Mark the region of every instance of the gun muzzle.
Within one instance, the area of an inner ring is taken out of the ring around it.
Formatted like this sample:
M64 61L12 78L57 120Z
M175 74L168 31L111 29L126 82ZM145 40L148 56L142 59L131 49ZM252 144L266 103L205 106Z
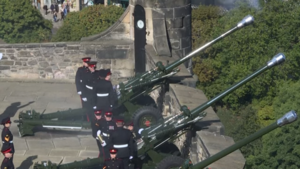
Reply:
M267 67L272 67L280 64L284 62L286 59L285 55L283 53L279 53L277 54L269 61L268 61L267 65L269 66Z
M253 21L254 23L254 17L250 15L248 15L241 20L243 21L241 21L237 24L237 28L238 26L239 28L245 26L246 26L252 23Z
M285 114L284 116L277 120L277 125L279 126L283 126L290 123L295 122L293 121L297 120L297 115L295 111L293 110L291 110L291 111Z

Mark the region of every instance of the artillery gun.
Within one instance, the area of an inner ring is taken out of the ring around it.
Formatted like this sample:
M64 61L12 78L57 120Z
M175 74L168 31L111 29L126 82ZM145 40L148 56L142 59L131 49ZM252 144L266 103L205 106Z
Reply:
M279 53L272 58L266 65L261 68L234 85L210 100L190 111L186 106L181 106L181 113L177 115L168 117L164 119L160 119L157 123L151 126L144 129L142 127L139 131L142 140L138 144L138 160L143 163L143 169L153 169L157 167L157 169L166 169L161 167L163 161L168 160L169 157L175 153L169 151L165 151L164 146L168 146L174 142L175 140L188 131L193 131L197 130L195 124L206 116L205 110L213 104L228 95L241 86L265 71L275 66L280 64L285 61L285 57L283 54ZM35 164L35 169L42 169L46 168L57 169L83 169L89 168L93 165L94 166L101 165L102 159L98 158L95 158L72 163L59 165L53 164L50 162L44 162L41 164ZM184 161L184 158L179 166L171 166L168 168L175 167L180 167ZM174 156L180 159L182 159L178 156Z
M156 67L152 70L148 71L129 80L125 84L121 83L115 87L116 94L118 95L118 102L116 107L115 105L113 111L114 115L119 114L123 116L126 122L133 118L134 126L144 127L146 122L153 123L157 122L158 119L162 118L162 114L155 106L155 101L147 99L146 103L141 103L141 101L145 102L145 98L152 98L147 94L162 86L168 87L170 82L172 84L172 76L179 72L178 66L185 62L199 52L235 31L247 25L251 24L254 20L253 16L248 15L233 28L223 34L215 39L207 43L201 47L195 50L186 56L174 62L169 65L165 66L160 62L156 62ZM77 121L71 120L75 116L82 117L84 114L84 109L75 109L73 110L69 109L69 110L46 114L41 113L31 110L24 112L20 112L19 119L14 122L19 123L19 133L21 137L25 135L32 135L34 134L32 130L35 126L42 126L48 128L80 129L85 128L90 128L90 124L88 122L81 120ZM51 120L56 118L59 120Z

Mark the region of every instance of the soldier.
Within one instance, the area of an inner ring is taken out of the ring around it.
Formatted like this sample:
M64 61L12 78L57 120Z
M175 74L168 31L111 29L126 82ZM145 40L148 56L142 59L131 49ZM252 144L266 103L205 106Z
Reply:
M133 161L134 165L134 169L138 169L142 168L142 161L138 158L138 154L137 143L141 141L141 137L139 133L134 129L134 125L133 122L130 122L126 128L130 131L131 131L132 135L133 135L133 138L134 142L133 140L134 147L133 145L134 151L133 149L134 158L135 160Z
M11 146L12 150L12 152L13 154L15 150L14 149L13 140L13 136L10 130L9 129L11 125L10 117L7 117L3 119L1 123L3 126L4 124L4 127L2 133L2 142L3 147L7 147Z
M115 147L118 151L117 158L119 158L123 160L124 165L124 169L128 169L129 167L129 160L132 160L133 158L133 153L134 149L133 138L132 133L128 130L123 128L124 122L124 121L120 119L116 121L116 125L117 127L111 134L110 138L110 142L113 146L114 149Z
M97 98L96 99L96 105L97 109L108 111L112 110L113 104L115 100L115 93L113 89L112 83L109 81L105 80L105 78L107 75L108 74L107 71L103 70L99 70L99 79L95 85L95 90Z
M109 136L110 138L111 133L116 127L115 121L114 123L112 120L112 112L108 111L107 111L104 116L106 118L101 122L98 132L97 130L97 135L101 135L103 139L106 144L106 146L102 147L103 151L102 149L103 154L100 154L104 157L102 158L105 159L109 158L109 149L111 145L109 141Z
M88 68L90 72L91 73L87 73L85 77L85 82L84 84L86 88L84 89L86 89L84 93L82 93L82 100L85 102L87 102L87 106L86 108L89 118L92 118L93 116L93 108L94 110L96 109L95 104L96 100L96 97L94 89L94 85L98 78L98 72L94 69L96 69L96 66L97 62L93 61L94 62L89 61L91 62L88 62ZM99 108L98 110L100 110Z
M12 163L13 151L14 153L13 149L11 145L3 145L1 152L2 152L5 158L3 160L1 165L1 169L15 169L14 166L13 161Z
M84 91L85 93L86 88L85 86L85 82L83 81L87 80L85 78L86 74L90 72L88 68L88 62L89 62L91 58L89 57L84 57L86 58L82 58L83 64L83 66L78 68L76 73L75 80L75 81L77 92L80 96L81 104L82 102L82 107L85 108L87 107L87 102L83 102L81 96ZM89 121L88 115L86 113L87 119Z
M94 112L95 119L94 117L91 121L92 135L96 140L99 151L99 153L98 157L104 153L102 147L103 146L105 146L105 144L102 144L102 146L97 135L97 131L98 131L100 126L103 121L102 118L102 114L100 110L97 110L95 111Z
M122 160L117 158L116 158L118 150L113 148L109 150L110 154L110 158L105 160L104 163L103 169L124 169L124 165Z

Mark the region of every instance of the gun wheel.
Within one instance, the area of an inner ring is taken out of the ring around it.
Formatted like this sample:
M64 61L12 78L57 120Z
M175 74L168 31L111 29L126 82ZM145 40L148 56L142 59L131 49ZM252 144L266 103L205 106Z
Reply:
M134 126L137 126L137 128L145 128L150 126L158 121L162 116L158 109L157 109L153 107L148 106L146 107L142 107L136 111L133 115L133 120Z
M186 160L178 156L168 156L166 157L162 160L162 161L158 163L156 169L170 169L176 167L181 167L185 161Z

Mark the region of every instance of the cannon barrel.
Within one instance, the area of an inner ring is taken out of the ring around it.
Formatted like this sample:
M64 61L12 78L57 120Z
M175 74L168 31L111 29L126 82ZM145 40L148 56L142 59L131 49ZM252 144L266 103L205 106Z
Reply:
M236 26L225 33L221 35L215 39L207 43L203 46L199 48L188 54L188 55L181 59L176 61L169 65L165 68L165 71L168 72L172 70L176 67L183 63L196 54L216 42L228 35L236 30L245 26L248 25L254 21L254 20L253 16L249 15L248 15L239 22Z
M269 62L268 60L267 64L252 74L242 80L233 86L229 88L223 92L212 99L204 103L200 106L194 109L191 113L191 118L193 118L197 117L199 113L203 111L217 101L221 99L247 82L265 71L271 68L284 62L285 60L286 59L284 54L280 53L277 53Z
M190 111L188 109L186 106L182 106L181 110L183 113L179 115L175 116L171 116L165 119L161 119L158 123L152 126L145 129L140 130L142 135L145 140L150 139L152 144L152 145L156 145L160 144L161 140L168 138L180 131L194 123L202 119L206 114L204 111L206 109L214 103L232 92L244 84L257 76L267 70L285 61L285 57L283 53L279 53L273 57L270 61L268 61L266 65L261 68L245 78L239 82L223 92L212 99L204 103L198 107ZM146 147L140 149L139 152L144 153L152 148ZM153 136L157 139L151 139Z
M212 163L229 154L234 151L251 142L268 133L272 131L277 128L293 122L297 120L297 115L295 111L291 110L291 111L287 113L282 117L272 124L260 130L249 136L229 147L210 157L197 164L194 165L190 168L195 169L202 169Z
M41 162L41 164L36 163L34 166L34 169L80 169L82 168L87 169L102 168L103 166L103 159L101 158L97 158L89 159L90 158L80 161L76 161L71 163L63 164L59 164L59 165L51 163L52 162L48 161Z
M195 50L183 58L176 61L167 66L163 71L166 73L168 73L172 71L175 68L186 61L193 56L199 52L213 44L223 38L232 33L236 30L243 27L248 25L252 23L254 20L253 16L249 15L248 15L239 22L236 26L225 33L221 35L215 39L207 43L201 47ZM146 77L149 74L153 72L154 71L149 71L136 78L129 80L125 85L125 89L131 88L129 87L136 82L137 82L142 78ZM163 67L162 64L161 66ZM160 67L159 65L158 68Z

